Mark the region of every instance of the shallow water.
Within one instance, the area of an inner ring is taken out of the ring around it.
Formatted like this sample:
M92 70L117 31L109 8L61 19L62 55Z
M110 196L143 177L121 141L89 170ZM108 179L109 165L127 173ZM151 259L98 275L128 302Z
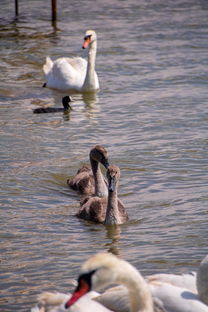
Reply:
M69 292L72 288L72 279L76 278L82 261L98 251L110 251L131 262L144 274L156 272L184 272L197 269L200 261L207 253L207 199L207 155L208 139L207 88L208 8L207 1L141 1L72 1L60 0L58 10L59 20L57 24L59 30L55 31L50 23L50 5L39 1L20 1L20 17L15 21L13 3L3 0L1 6L0 38L1 42L0 67L1 181L1 225L0 229L1 247L1 310L5 312L17 311L28 311L36 301L36 295L45 290ZM73 175L82 164L88 162L89 149L97 143L104 145L108 149L110 161L121 167L120 196L128 210L130 221L126 224L113 228L78 220L74 215L79 206L79 196L67 187L66 180ZM41 87L45 79L41 70L47 54L54 59L60 56L87 55L81 48L84 31L89 28L96 29L98 37L98 50L96 67L100 82L101 89L95 98L78 94L74 95L73 109L69 115L53 114L34 115L31 110L42 105L61 106L61 98L65 93Z

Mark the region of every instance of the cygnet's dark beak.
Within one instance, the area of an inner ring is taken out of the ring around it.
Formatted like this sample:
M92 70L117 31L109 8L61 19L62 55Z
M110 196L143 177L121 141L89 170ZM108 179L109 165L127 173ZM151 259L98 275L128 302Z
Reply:
M115 190L115 177L110 177L109 180L108 190L111 192L114 192Z

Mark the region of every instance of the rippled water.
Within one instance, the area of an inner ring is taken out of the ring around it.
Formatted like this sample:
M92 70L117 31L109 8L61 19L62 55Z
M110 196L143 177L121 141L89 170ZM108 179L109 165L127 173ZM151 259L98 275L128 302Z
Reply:
M185 0L167 1L157 0L103 1L58 0L58 32L52 28L50 22L50 3L39 1L20 1L20 15L18 20L13 20L14 12L13 2L1 0L0 38L1 42L0 69L1 179L1 227L0 231L1 247L1 286L2 292L0 303L2 312L27 311L36 301L36 295L44 290L71 291L71 279L76 278L82 261L98 251L110 251L129 261L145 274L156 272L182 272L197 268L201 259L207 252L208 217L207 172L208 123L207 104L207 88L208 8L207 1ZM113 228L81 221L74 216L79 206L79 196L67 187L66 179L72 176L82 164L88 162L89 149L97 143L104 145L108 149L110 161L121 167L120 196L127 207L130 219L127 224ZM54 59L60 56L87 55L81 48L84 31L89 28L96 29L98 36L98 52L96 66L101 88L96 98L84 97L80 94L74 95L73 110L70 115L56 114L34 115L31 110L44 104L60 106L63 93L42 88L44 80L42 69L46 54Z

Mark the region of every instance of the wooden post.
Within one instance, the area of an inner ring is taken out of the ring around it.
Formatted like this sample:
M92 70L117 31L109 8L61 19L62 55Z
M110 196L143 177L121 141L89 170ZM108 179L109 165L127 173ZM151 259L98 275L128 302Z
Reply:
M57 18L57 1L55 0L51 0L52 10L52 22L56 22Z
M15 0L15 12L16 18L19 14L18 1L19 0Z

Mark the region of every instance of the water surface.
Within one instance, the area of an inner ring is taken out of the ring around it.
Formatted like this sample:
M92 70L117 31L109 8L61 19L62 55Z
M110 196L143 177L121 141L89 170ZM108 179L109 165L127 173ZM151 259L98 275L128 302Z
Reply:
M13 3L3 0L1 6L0 38L1 42L0 67L1 183L1 287L2 293L0 301L2 312L28 311L36 301L36 295L45 290L69 292L72 288L72 279L77 277L81 263L95 252L110 251L131 262L144 274L156 272L184 272L197 269L201 259L207 254L207 201L207 151L208 141L207 86L208 10L207 1L154 1L91 1L58 1L59 30L55 31L50 22L50 3L39 1L21 1L19 18L15 21ZM66 186L66 180L73 175L82 164L88 162L89 148L99 143L108 149L110 161L121 167L120 196L128 210L130 222L115 228L98 225L76 219L75 214L79 206L80 197ZM44 80L42 69L46 54L53 59L62 56L87 55L81 48L84 32L90 28L95 29L98 36L98 50L96 67L100 82L101 89L95 98L78 94L74 95L73 110L69 115L57 114L34 115L31 110L42 105L60 106L64 93L42 87Z

